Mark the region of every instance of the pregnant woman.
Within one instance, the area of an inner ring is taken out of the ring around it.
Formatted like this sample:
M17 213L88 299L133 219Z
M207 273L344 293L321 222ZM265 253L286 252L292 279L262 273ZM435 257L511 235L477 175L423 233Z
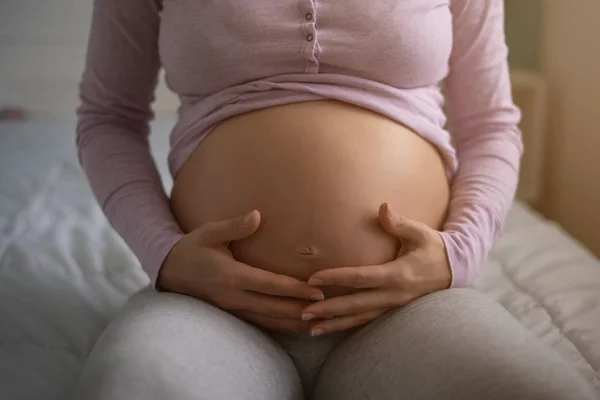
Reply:
M582 379L559 356L541 344L497 304L467 287L499 234L514 195L522 146L517 126L520 115L511 98L501 0L210 0L96 0L81 93L77 141L81 163L107 218L141 261L153 284L135 295L98 340L87 361L75 396L80 399L339 400L366 399L592 399ZM181 101L178 121L171 134L169 165L175 183L169 196L164 191L148 145L150 109L160 67L165 69L167 83Z

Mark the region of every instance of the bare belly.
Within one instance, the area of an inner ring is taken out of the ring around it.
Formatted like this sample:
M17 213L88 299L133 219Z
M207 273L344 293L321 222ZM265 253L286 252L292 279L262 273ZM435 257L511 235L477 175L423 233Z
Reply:
M241 215L255 209L261 213L261 226L252 237L230 244L236 259L253 266L305 280L318 270L335 267L380 264L392 260L395 256L400 243L380 226L377 217L379 205L387 200L398 213L437 228L444 222L449 198L449 189L441 158L434 147L409 129L377 113L336 101L316 101L274 107L237 116L223 122L197 147L176 176L171 198L173 211L183 230L188 232L209 221L218 221ZM325 288L328 295L341 294L339 288Z

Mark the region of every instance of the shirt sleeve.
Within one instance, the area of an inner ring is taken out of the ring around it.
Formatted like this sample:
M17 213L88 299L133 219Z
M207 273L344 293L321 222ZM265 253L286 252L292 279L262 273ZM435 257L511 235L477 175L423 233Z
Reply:
M184 235L173 215L149 146L149 121L154 117L151 108L157 83L160 64L157 48L160 4L160 0L95 0L85 68L80 86L80 106L77 111L78 117L76 140L80 162L87 176L94 194L111 225L122 237L140 261L150 280L154 284L160 267L171 248Z
M508 53L504 29L504 5L502 0L451 0L451 10L453 18L453 45L449 74L445 82L449 127L457 154L459 167L452 181L452 192L447 220L442 233L453 275L452 287L465 287L472 282L501 231L507 214L513 201L518 181L520 160L523 149L521 136L518 126L521 114L513 102L507 58Z

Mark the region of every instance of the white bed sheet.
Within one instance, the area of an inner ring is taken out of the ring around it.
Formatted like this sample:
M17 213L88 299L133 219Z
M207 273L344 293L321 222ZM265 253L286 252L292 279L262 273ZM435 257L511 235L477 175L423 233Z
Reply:
M74 119L38 118L23 124L0 124L0 398L10 400L64 400L78 376L87 354L100 332L130 294L148 282L138 263L121 240L110 228L93 198L78 164L74 147ZM587 378L600 394L600 262L556 225L543 219L523 204L518 203L512 208L504 235L494 249L475 286L497 300L528 328L555 349ZM169 129L174 121L165 119L153 123L152 146L167 188L170 183L165 162Z

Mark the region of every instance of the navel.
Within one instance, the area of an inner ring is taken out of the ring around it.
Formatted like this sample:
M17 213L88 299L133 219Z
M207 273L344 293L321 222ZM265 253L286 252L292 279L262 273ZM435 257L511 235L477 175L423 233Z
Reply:
M298 247L297 246L296 253L301 256L308 257L314 257L319 255L319 251L317 247L315 246L306 245L302 245Z

